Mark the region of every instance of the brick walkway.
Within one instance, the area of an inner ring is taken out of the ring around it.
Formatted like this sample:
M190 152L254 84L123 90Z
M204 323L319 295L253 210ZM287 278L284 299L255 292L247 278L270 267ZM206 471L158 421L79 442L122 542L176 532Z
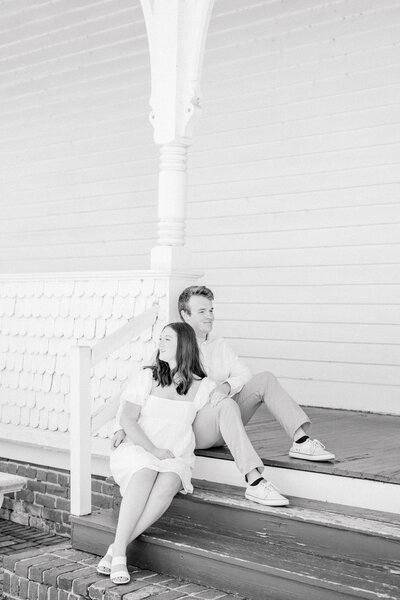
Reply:
M4 575L3 570L3 563L6 556L39 547L47 547L62 543L68 543L68 539L61 536L47 533L40 530L27 527L11 521L0 519L0 599L2 598L3 582Z
M1 575L0 584L4 581L4 597L0 594L0 598L30 600L208 600L246 600L241 597L211 588L190 583L166 576L132 567L130 584L115 587L108 578L97 574L95 568L98 558L86 553L74 550L70 546L69 540L63 537L44 533L38 530L0 519L0 567Z

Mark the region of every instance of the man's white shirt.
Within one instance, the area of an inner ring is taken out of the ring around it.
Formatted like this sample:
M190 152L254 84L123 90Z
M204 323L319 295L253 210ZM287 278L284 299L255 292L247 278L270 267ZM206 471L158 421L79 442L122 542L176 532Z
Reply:
M230 397L240 392L243 386L251 379L252 375L250 370L240 358L236 354L226 341L220 337L214 337L209 335L205 341L199 343L200 354L203 366L208 377L213 380L218 384L227 382L231 387Z

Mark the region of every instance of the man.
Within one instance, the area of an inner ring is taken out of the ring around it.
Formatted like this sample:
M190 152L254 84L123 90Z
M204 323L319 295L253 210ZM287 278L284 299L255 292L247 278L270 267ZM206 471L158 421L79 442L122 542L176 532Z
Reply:
M213 303L214 297L212 291L204 286L190 286L183 291L179 297L178 306L181 318L195 330L205 370L208 376L218 383L211 396L211 404L203 408L198 414L194 423L194 429L196 437L196 448L203 449L222 444L221 434L224 427L220 416L212 406L226 396L233 398L239 407L243 423L247 423L258 408L264 403L269 411L282 426L293 442L288 456L314 461L326 461L335 459L335 455L327 451L319 441L310 438L307 434L311 421L303 410L281 386L274 375L268 372L262 372L252 377L251 372L222 338L216 338L211 335L214 320Z

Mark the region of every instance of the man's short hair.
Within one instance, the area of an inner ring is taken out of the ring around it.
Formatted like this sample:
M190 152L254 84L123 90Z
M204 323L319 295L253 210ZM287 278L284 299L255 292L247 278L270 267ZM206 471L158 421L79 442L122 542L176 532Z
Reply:
M183 290L179 297L178 302L178 309L180 316L182 311L183 311L190 315L189 301L192 296L199 296L204 297L213 302L214 298L213 292L205 286L189 286Z

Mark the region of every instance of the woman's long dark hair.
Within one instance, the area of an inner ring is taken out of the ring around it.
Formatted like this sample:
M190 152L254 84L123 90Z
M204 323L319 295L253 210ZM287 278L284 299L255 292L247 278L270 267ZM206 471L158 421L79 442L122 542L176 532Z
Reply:
M164 329L168 327L174 330L177 335L176 366L171 372L169 364L159 359L159 349L156 355L155 364L151 366L154 380L162 387L169 385L174 381L179 381L176 388L178 395L185 395L190 388L195 377L201 379L205 378L206 374L201 363L198 345L194 331L191 326L183 322L174 322L165 326Z

